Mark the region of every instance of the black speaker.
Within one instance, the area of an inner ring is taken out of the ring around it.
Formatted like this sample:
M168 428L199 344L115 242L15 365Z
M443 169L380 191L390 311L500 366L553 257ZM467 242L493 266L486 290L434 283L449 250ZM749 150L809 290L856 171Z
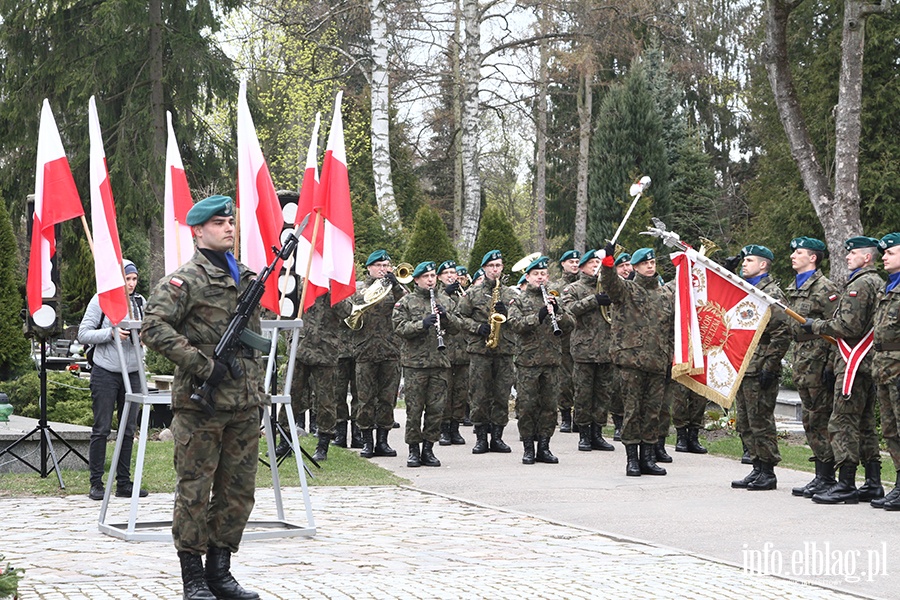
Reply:
M53 293L51 297L42 299L42 307L32 315L27 307L23 312L24 330L25 336L40 339L47 339L61 334L63 329L60 306L60 282L56 256L51 257L51 280L53 284ZM27 201L27 230L33 236L33 224L34 204L33 195L29 195ZM55 227L55 235L58 239L60 235L60 227L57 223Z
M282 266L278 281L279 298L281 309L281 317L288 319L297 318L299 306L301 286L300 285L301 278L296 272L297 251L295 249L293 266L289 272ZM277 192L282 211L283 221L281 240L283 244L288 232L294 228L294 222L298 208L299 194L293 191L282 190Z

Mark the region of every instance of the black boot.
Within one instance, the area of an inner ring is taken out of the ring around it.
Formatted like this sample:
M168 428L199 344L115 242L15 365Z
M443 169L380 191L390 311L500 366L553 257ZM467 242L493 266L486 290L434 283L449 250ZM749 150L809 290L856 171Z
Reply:
M557 464L559 461L557 457L550 452L550 441L549 437L543 437L538 439L537 450L535 457L536 461L538 462L550 464Z
M577 447L579 451L592 451L591 437L590 427L581 427L579 431L579 441Z
M489 451L487 428L488 426L484 424L475 426L476 442L472 449L472 454L483 454Z
M452 445L465 445L466 443L465 439L461 435L459 431L459 427L460 423L454 420L450 424L450 439Z
M775 490L777 487L777 479L774 470L775 464L760 461L760 474L754 481L749 482L746 489L752 491L762 491Z
M626 476L640 476L641 472L638 454L638 444L625 444L626 454Z
M316 417L316 413L311 410L309 412L309 426L308 433L311 435L317 435L318 430L317 427Z
M421 458L421 465L429 467L440 467L441 463L433 453L433 442L428 441L424 441L422 445Z
M535 456L535 442L533 438L524 438L523 441L524 452L522 460L522 464L530 465L535 464L536 459Z
M292 447L290 437L284 434L282 434L280 438L280 443L276 447L275 451L276 457L280 458L286 456L292 452Z
M826 491L815 494L812 498L813 502L821 504L837 504L841 503L852 504L858 504L859 500L858 490L855 485L855 476L857 465L845 464L840 467L838 481Z
M741 459L741 464L754 464L749 449L746 444L742 440L743 453Z
M327 460L329 444L331 437L328 433L319 433L317 446L312 458L316 461L319 462Z
M470 417L471 412L470 405L467 403L465 407L464 417L462 423L466 427L474 425Z
M371 458L375 456L373 433L373 429L367 429L365 430L361 430L361 437L363 441L363 446L360 452L360 456L364 458Z
M491 452L506 453L510 453L511 449L502 439L504 427L495 424L491 426L491 442L489 448Z
M895 485L892 491L882 498L871 500L870 505L874 508L885 508L891 506L886 510L900 510L900 472L898 472Z
M256 593L245 589L237 582L230 572L230 563L231 551L226 548L211 547L208 548L205 575L210 590L218 599L239 600L259 600L260 596Z
M415 468L421 466L421 457L419 444L409 444L409 453L407 461L407 467Z
M591 432L591 447L593 450L606 451L614 451L615 449L610 443L605 440L602 434L602 425L599 423L592 423L589 428Z
M667 472L664 468L660 467L656 464L656 455L655 457L656 444L641 442L639 449L639 465L641 474L665 476Z
M667 453L665 446L666 436L660 436L654 450L655 450L655 461L661 463L672 463L673 461L672 457Z
M568 433L572 432L572 413L571 409L560 408L561 419L561 423L559 429L560 433Z
M731 487L737 489L746 489L748 485L757 479L761 473L761 464L759 460L752 460L753 468L749 474L740 480L735 480L731 482Z
M204 571L201 555L179 550L178 555L181 565L181 569L183 584L183 600L216 600L216 596L212 593L207 584L204 575Z
M614 425L614 432L613 441L621 441L621 435L623 423L624 415L615 415L615 413L612 417Z
M387 440L390 429L378 428L376 434L376 441L374 449L374 455L381 457L397 457L397 451L390 447Z
M444 446L448 446L452 444L450 436L450 422L442 422L440 428L440 432L439 445Z
M699 439L699 427L688 428L688 452L698 454L704 454L708 453L708 449L700 444Z
M883 498L885 494L881 481L881 461L876 459L868 461L865 465L865 481L863 485L859 487L858 492L859 500L863 502L868 502L878 499Z
M807 491L808 490L813 487L818 488L820 484L822 467L824 463L823 463L817 459L815 461L815 477L804 486L792 488L791 492L793 496L804 496Z
M340 447L345 448L347 447L347 436L348 424L345 420L345 422L338 422L336 426L336 434L330 444Z
M362 449L364 446L364 441L361 434L361 431L356 423L357 422L351 422L351 440L350 447L354 449Z
M676 437L677 439L675 447L675 452L689 452L688 447L688 436L689 438L688 428L683 427L681 428L676 428Z
M811 485L804 491L803 496L806 498L811 498L816 494L825 492L836 483L835 474L835 463L833 462L821 462L821 465L817 464L817 471L819 474L819 480L814 487Z

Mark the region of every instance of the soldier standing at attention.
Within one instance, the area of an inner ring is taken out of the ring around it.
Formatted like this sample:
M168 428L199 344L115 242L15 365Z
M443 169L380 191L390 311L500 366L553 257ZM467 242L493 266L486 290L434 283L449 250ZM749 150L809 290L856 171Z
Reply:
M792 495L810 498L818 492L825 491L835 483L835 471L834 456L828 436L828 422L832 412L835 377L833 367L836 349L823 337L802 331L799 322L790 323L795 343L793 353L793 380L801 397L803 423L808 443L815 457L816 476L805 486L792 488ZM786 296L793 310L804 317L814 319L825 319L832 314L840 296L840 288L823 275L820 266L825 257L826 245L820 240L808 237L797 237L790 242L792 268L796 273L795 280L785 289Z
M562 350L562 365L559 380L559 411L561 420L559 429L560 433L569 433L575 430L572 419L574 402L573 371L573 361L570 351L570 333L565 333L561 336ZM557 292L560 296L566 286L579 280L581 253L573 249L562 254L559 260L559 264L562 272L560 279L550 283L548 289Z
M185 600L213 600L220 598L255 600L260 596L241 587L230 573L231 554L237 551L254 502L259 446L259 409L265 401L262 370L252 349L237 355L243 374L235 378L228 366L212 358L216 346L226 332L239 298L255 275L231 255L235 235L232 199L224 196L211 196L192 206L185 221L192 228L197 250L189 261L161 281L152 292L143 321L142 341L177 365L172 392L173 421L170 428L175 439L174 460L176 487L172 529L173 539L181 564ZM215 387L215 414L211 417L190 399L196 384L205 380ZM260 333L260 312L255 310L247 328ZM207 558L204 572L202 556Z
M601 262L594 249L585 252L580 261L581 276L579 280L566 286L561 297L561 303L575 320L575 328L571 335L570 351L574 362L573 371L575 422L578 426L579 434L578 451L613 451L614 447L602 437L602 427L607 421L607 411L616 388L614 367L611 362L610 325L603 316L602 307L609 307L611 301L605 293L598 293L597 274Z
M801 326L806 332L837 337L842 347L833 362L836 379L833 410L827 425L836 467L839 472L838 481L828 489L811 496L814 502L824 504L846 503L851 504L878 499L884 496L880 473L880 454L874 413L875 393L872 375L872 356L868 353L878 296L884 289L884 284L874 265L879 240L861 235L845 240L846 260L851 274L831 319L809 319ZM865 465L866 481L858 490L855 485L855 474L860 461ZM845 349L850 357L849 363L842 357Z
M461 331L452 335L448 333L445 337L447 352L451 365L448 394L441 426L440 445L464 445L465 441L458 429L465 417L468 395L468 380L469 358L465 346L465 339ZM437 267L438 288L449 297L448 311L454 313L463 293L457 275L459 268L453 260L446 260Z
M660 408L665 389L666 373L671 364L671 346L669 333L674 329L674 302L671 288L660 286L656 271L655 254L653 248L642 248L634 252L630 260L634 268L634 278L630 281L621 279L614 268L614 244L607 244L601 268L601 284L616 309L611 312L612 325L611 329L612 347L617 349L612 358L620 369L624 414L622 440L625 445L627 459L626 476L655 475L666 475L666 470L656 464L655 450L658 438Z
M774 413L781 372L781 361L790 345L791 339L790 329L786 315L782 310L772 306L769 320L748 365L735 399L737 414L735 427L749 451L753 466L751 473L741 480L732 481L732 488L754 490L774 490L778 486L774 468L781 458L778 446ZM762 291L779 300L784 301L784 296L777 283L768 273L774 256L770 249L759 245L747 245L742 250L742 275L744 279Z
M412 273L416 287L413 292L403 297L395 304L392 315L393 325L401 339L401 360L404 374L406 409L407 414L405 440L409 447L408 467L430 466L437 467L442 465L433 452L433 445L439 438L449 384L450 364L443 337L447 333L455 333L459 331L457 318L446 310L451 298L436 288L437 279L435 262L421 262Z
M503 265L502 254L497 250L491 250L484 255L481 266L485 278L480 283L472 285L460 302L457 309L463 328L467 333L467 349L470 359L469 382L469 399L471 406L471 417L475 427L476 441L471 453L478 454L493 452L510 453L511 449L502 439L503 431L509 420L509 402L510 392L515 379L513 356L516 350L516 335L503 323L495 324L493 329L497 330L496 345L487 346L492 329L491 316L496 314L495 321L506 320L508 302L516 296L516 292L504 285L501 280ZM492 439L488 445L488 432Z
M707 402L706 398L674 380L668 379L666 393L671 395L672 421L676 429L676 442L675 451L699 454L704 454L709 451L699 442L699 432L702 426Z
M612 364L613 373L612 378L613 384L609 393L610 397L608 408L614 424L614 430L613 441L621 441L621 433L624 415L624 407L621 394L619 390L621 384L617 366ZM623 279L631 279L633 276L634 269L630 261L632 255L627 252L623 252L615 257L614 264L617 274ZM613 310L610 306L606 311ZM599 278L599 269L597 275Z

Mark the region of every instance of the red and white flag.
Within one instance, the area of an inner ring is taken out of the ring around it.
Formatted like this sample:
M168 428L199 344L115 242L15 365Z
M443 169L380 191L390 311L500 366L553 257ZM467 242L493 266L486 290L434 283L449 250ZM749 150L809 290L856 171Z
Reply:
M306 298L302 310L307 311L314 303L315 299L329 292L329 280L323 271L323 258L322 260L324 230L320 218L314 210L316 197L318 192L319 178L317 163L317 143L320 125L320 115L317 114L308 151L304 176L299 196L295 226L307 219L306 227L300 232L297 255L297 273L302 276L309 272ZM315 241L313 237L317 217L320 221Z
M170 273L189 260L192 256L194 251L191 228L186 223L186 217L193 204L184 168L173 129L171 112L166 111L168 136L165 171L164 214L164 236L165 272Z
M55 319L55 312L51 307L43 305L42 299L56 296L56 290L51 277L51 259L56 251L55 226L64 221L84 215L84 210L79 197L62 144L59 132L48 101L44 99L42 107L37 152L33 222L27 281L27 296L29 312L37 324L48 327Z
M342 91L336 96L334 113L325 156L323 162L319 194L320 199L316 204L322 208L325 219L324 226L323 271L331 281L331 302L333 306L356 292L354 255L355 243L347 165L341 111Z
M775 300L703 256L690 247L686 252L672 254L672 261L676 268L675 345L672 373L672 378L727 409L732 405L744 374L771 314L771 306Z
M237 199L240 221L240 258L250 269L258 273L270 264L275 257L272 247L281 247L280 236L284 222L280 205L255 129L246 98L246 80L242 79L240 85L237 120L238 172ZM265 290L261 303L264 307L280 315L278 292L278 277L271 277L266 283ZM280 272L277 264L274 273Z
M93 235L93 248L97 289L101 309L113 324L117 324L128 316L128 303L122 267L122 255L116 220L116 213L109 178L101 131L96 107L95 98L91 96L89 103L90 173L91 216Z

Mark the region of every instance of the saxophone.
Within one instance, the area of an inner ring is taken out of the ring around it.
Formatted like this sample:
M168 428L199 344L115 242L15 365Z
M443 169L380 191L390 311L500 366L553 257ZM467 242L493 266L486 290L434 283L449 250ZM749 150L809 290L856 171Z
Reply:
M495 306L500 301L501 287L501 277L498 277L492 292L491 300L492 312L489 317L490 332L486 342L486 347L492 349L498 346L500 339L500 334L501 324L506 321L506 316L497 312Z

